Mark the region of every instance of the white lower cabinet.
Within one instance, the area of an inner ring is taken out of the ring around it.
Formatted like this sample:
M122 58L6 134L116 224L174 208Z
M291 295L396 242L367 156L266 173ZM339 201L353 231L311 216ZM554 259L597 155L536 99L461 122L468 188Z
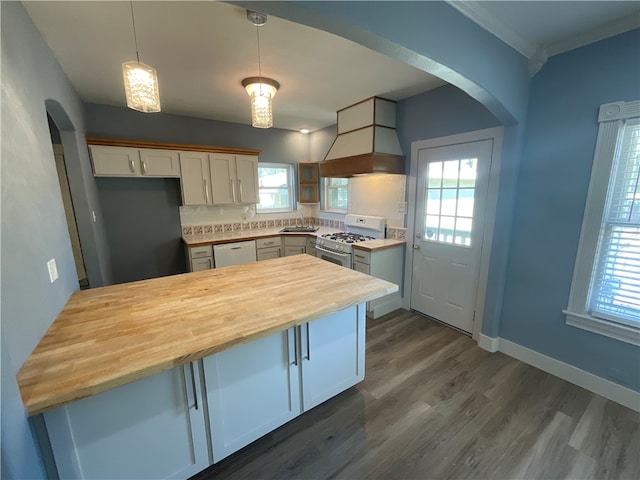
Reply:
M281 240L279 236L275 237L260 238L256 240L256 245L257 259L258 261L281 257L282 255Z
M365 304L360 304L296 327L236 346L187 365L168 370L46 412L44 418L59 478L116 479L144 479L187 478L215 463L308 410L354 385L364 378L365 332Z
M45 421L60 478L113 479L141 479L186 478L209 466L206 426L197 370L190 365L177 367L66 405L45 413Z
M294 329L289 329L242 345L238 346L203 359L203 364L213 449L214 462L218 461L301 414L298 372L294 334Z
M187 264L190 272L200 271L214 268L213 251L211 245L203 245L205 246L189 247L186 248Z
M366 318L363 304L362 304L310 322L300 327L301 349L302 406L304 412L312 408L343 391L364 379L364 354L365 326Z
M361 304L250 343L241 345L208 357L203 360L214 462L222 459L304 412L316 406L364 379L365 307Z
M288 235L283 238L284 253L284 257L293 255L306 253L307 244L307 240L306 236L298 236Z

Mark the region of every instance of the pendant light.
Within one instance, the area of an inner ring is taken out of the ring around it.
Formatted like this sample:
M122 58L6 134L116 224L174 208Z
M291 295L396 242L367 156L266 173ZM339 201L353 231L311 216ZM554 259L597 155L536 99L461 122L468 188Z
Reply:
M273 126L272 104L272 100L280 86L277 81L262 76L261 69L259 27L265 24L267 19L267 15L249 10L247 10L247 18L256 28L258 56L258 65L259 75L255 77L244 78L241 83L251 98L251 108L252 126L258 128L269 128Z
M137 60L128 62L122 64L124 83L128 108L147 113L158 112L161 110L157 75L155 69L145 64L140 62L135 23L133 5L133 1L131 0L130 4L136 53Z

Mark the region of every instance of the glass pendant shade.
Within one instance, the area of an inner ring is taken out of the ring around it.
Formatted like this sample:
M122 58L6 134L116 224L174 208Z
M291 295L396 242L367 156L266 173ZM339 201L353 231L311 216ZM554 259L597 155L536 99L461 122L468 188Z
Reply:
M123 75L127 102L127 106L132 109L146 113L157 112L161 110L157 75L155 69L145 64L135 61L123 63Z
M244 79L242 83L250 97L251 105L252 126L256 128L269 128L273 126L272 101L279 87L279 83L268 78L252 77L253 78Z

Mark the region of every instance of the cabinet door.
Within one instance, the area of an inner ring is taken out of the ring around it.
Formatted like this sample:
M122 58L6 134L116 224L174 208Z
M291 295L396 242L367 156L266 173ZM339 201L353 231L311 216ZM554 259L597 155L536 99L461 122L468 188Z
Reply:
M281 257L281 247L271 247L257 250L257 259L258 261L270 259L277 258Z
M285 245L284 250L284 257L288 256L306 253L306 247L302 246L289 246Z
M183 205L204 205L212 203L210 179L209 160L209 155L206 153L192 152L179 152L181 171L181 184Z
M232 204L237 202L237 191L235 167L235 156L226 154L210 154L210 168L212 199L212 204Z
M146 149L139 149L141 172L143 176L168 177L180 177L179 152L172 150Z
M207 467L209 463L206 431L198 372L190 366L178 367L84 399L79 400L45 413L45 420L60 478L115 479L157 479L175 477L186 478Z
M94 173L95 176L127 176L125 177L137 176L141 175L138 149L133 148L102 146L89 146L93 165Z
M352 386L364 379L364 363L365 317L364 304L360 304L301 326L301 371L303 412L312 408Z
M258 159L256 156L242 155L236 155L236 167L238 190L237 203L247 204L249 203L254 204L259 203L258 164Z
M191 259L191 271L194 272L211 269L213 268L213 257L205 257L199 258Z
M297 354L293 328L244 344L240 345L203 359L203 364L212 439L214 462L218 461L288 421L300 414L300 399Z

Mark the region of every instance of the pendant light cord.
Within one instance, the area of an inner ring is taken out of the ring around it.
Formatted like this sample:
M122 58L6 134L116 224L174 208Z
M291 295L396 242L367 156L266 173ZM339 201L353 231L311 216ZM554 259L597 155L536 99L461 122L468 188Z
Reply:
M260 82L259 84L260 92L261 97L263 93L262 90L262 85L261 64L261 57L260 48L259 29L259 25L256 25L257 43L258 56L259 76Z
M135 23L134 11L133 4L133 0L130 1L132 22L133 26L134 40L136 52L137 62L140 63L138 45L137 41L137 37Z

